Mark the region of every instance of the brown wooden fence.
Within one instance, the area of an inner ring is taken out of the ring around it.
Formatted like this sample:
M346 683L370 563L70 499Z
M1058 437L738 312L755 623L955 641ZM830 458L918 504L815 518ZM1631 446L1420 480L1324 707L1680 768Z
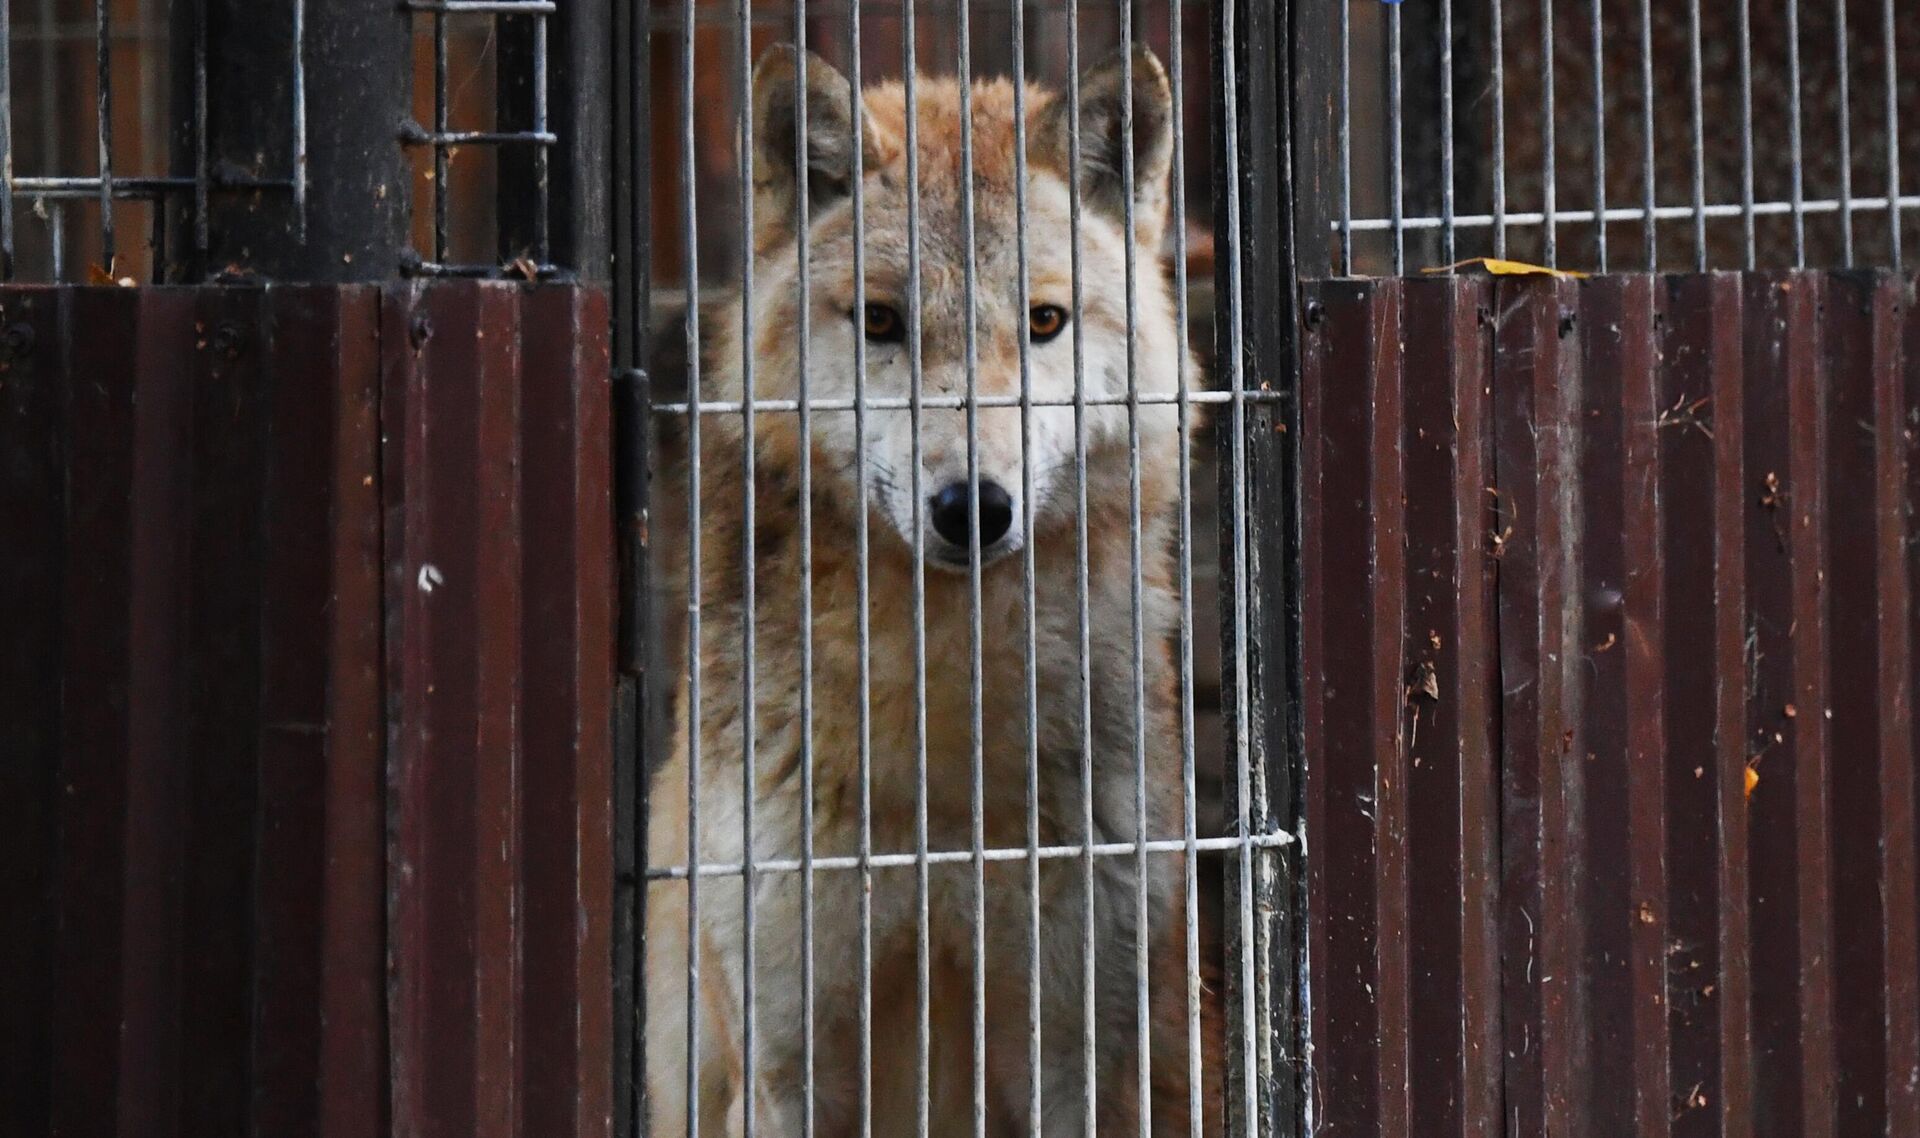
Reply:
M1503 280L1339 281L1308 286L1301 396L1307 1025L1314 1134L1751 1135L1920 1134L1920 946L1916 945L1915 590L1920 587L1920 320L1913 281L1882 275L1788 273Z
M386 288L0 288L0 787L11 823L0 833L0 1134L606 1135L610 1132L612 532L606 300L596 291L559 286L450 283Z

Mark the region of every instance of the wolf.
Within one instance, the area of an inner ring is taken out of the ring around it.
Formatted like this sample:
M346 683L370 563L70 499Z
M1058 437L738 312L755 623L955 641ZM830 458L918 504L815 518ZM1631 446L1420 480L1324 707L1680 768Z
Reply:
M1186 967L1185 865L1177 853L1086 852L1088 846L1181 837L1183 771L1174 641L1180 609L1173 541L1183 432L1173 405L1115 405L1129 390L1175 391L1185 350L1161 253L1173 153L1171 93L1164 68L1144 47L1107 59L1083 75L1077 119L1065 94L1030 85L1021 124L1009 80L969 81L972 167L963 164L961 79L916 78L917 201L910 205L907 92L897 80L858 91L822 58L776 46L755 67L752 106L752 291L710 312L701 399L741 401L749 359L755 400L799 399L803 325L808 397L823 404L804 437L791 410L754 417L752 486L742 474L746 435L740 414L702 416L698 564L690 578L686 534L661 536L667 578L697 583L699 706L686 673L677 680L672 744L650 787L646 842L650 867L684 869L649 882L645 926L646 1088L654 1134L709 1133L801 1134L806 1110L818 1134L972 1134L980 1111L988 1134L1140 1134L1144 1099L1155 1135L1192 1135L1192 1071L1203 1072L1201 1132L1217 1132L1219 1006ZM817 869L811 883L784 869L751 876L751 954L745 874L699 876L693 920L685 865L736 866L799 857L809 817L814 858L1014 847L1081 847L1072 857L985 861ZM802 737L800 592L811 569L812 735ZM1021 301L1016 148L1025 127L1028 277ZM971 182L975 335L967 337L966 192ZM862 716L861 523L866 521L867 714ZM696 470L684 454L661 474L670 502ZM976 751L972 583L979 583L979 732ZM855 289L855 188L862 199L864 290ZM1190 1052L1189 998L1203 1006L1202 1057ZM1070 212L1078 196L1081 289L1075 295ZM973 471L962 394L978 392ZM848 414L863 352L865 416ZM1032 407L1007 405L1022 389L1022 339ZM917 347L923 411L910 412ZM800 500L802 455L811 466L811 501ZM803 299L799 268L803 227L810 284ZM923 590L924 639L916 642L916 589ZM919 232L916 299L909 208ZM803 952L812 943L810 1020ZM1136 276L1129 322L1128 244ZM794 103L805 88L804 139Z

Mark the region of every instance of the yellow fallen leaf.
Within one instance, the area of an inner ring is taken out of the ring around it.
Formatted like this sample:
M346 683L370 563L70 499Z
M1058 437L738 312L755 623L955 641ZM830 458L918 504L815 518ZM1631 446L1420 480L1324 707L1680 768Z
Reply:
M1562 279L1584 279L1590 275L1583 272L1553 268L1518 261L1486 257L1460 261L1453 264L1422 269L1423 273L1432 274L1448 272L1475 265L1481 266L1492 275L1544 275Z
M1760 781L1760 777L1757 772L1751 765L1745 768L1745 794L1748 799Z

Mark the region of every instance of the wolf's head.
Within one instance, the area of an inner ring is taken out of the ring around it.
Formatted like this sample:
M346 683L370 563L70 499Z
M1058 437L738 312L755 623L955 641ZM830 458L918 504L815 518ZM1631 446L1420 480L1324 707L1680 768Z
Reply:
M870 506L911 547L917 525L928 562L954 569L968 564L971 533L967 412L954 404L969 391L968 264L961 86L952 79L920 78L915 91L917 201L910 201L907 102L900 82L856 92L826 61L777 46L756 67L753 101L756 275L752 299L756 399L797 398L802 294L797 252L804 224L809 271L806 369L811 400L852 400L863 361L868 409L862 431L849 411L821 410L812 415L812 452L822 499L854 508L863 476ZM1128 410L1110 402L1128 391L1129 368L1140 392L1172 393L1181 349L1160 252L1173 150L1171 96L1164 68L1143 48L1096 65L1080 82L1076 163L1072 109L1066 95L1031 87L1025 97L1027 280L1021 290L1015 90L1008 81L977 82L971 89L973 390L985 401L976 419L981 560L1002 558L1049 529L1072 526L1077 500L1077 430L1085 430L1089 511L1114 506L1099 497L1127 494ZM1175 435L1173 410L1162 402L1139 411L1144 453L1162 471ZM793 415L764 416L761 444L772 457L794 458L800 442ZM1079 180L1079 291L1075 293L1070 178ZM916 347L923 408L916 441L912 415L900 406L914 389ZM856 289L855 181L860 192L864 294ZM1128 360L1128 240L1134 256L1133 354ZM1027 426L1014 401L1023 388L1022 345L1034 408ZM1072 401L1078 384L1093 403L1078 429ZM805 88L804 141L796 104ZM916 228L919 290L912 293Z

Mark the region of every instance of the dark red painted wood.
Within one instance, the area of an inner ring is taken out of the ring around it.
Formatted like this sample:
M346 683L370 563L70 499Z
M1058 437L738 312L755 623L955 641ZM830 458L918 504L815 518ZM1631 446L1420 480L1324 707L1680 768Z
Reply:
M1746 587L1748 512L1752 489L1745 475L1746 421L1743 287L1737 276L1713 276L1710 301L1714 315L1709 370L1716 429L1713 438L1714 627L1713 648L1717 726L1712 754L1718 773L1717 813L1719 844L1716 858L1719 976L1719 1116L1729 1137L1752 1134L1754 1121L1753 983L1749 782L1750 737L1746 728L1748 695L1754 678L1747 648L1751 626ZM1682 1096L1677 1109L1713 1111L1712 1101L1692 1105L1692 1095L1675 1080L1675 1088ZM1670 684L1687 665L1676 655L1669 663ZM1682 770L1673 776L1676 783L1689 772ZM1701 987L1702 998L1714 998Z
M398 714L390 744L394 829L392 999L395 1131L407 1135L605 1134L611 1124L611 868L612 512L606 311L599 295L494 284L442 283L389 290L384 300L383 337L389 686Z
M593 868L611 865L613 791L611 738L614 611L608 315L600 294L538 289L523 296L521 442L525 545L540 552L523 562L525 711L520 793L525 823L525 981L520 1051L525 1057L525 1119L528 1133L611 1138L612 949L607 896L612 882Z
M1310 1069L1316 1123L1331 1133L1748 1135L1907 1134L1920 1113L1920 944L1916 833L1916 501L1920 492L1920 326L1911 282L1861 274L1781 273L1557 280L1336 282L1308 285L1301 398L1302 618ZM1476 1090L1476 1041L1498 1049L1498 1087ZM1477 921L1498 921L1498 1007L1485 1014L1493 959ZM1381 698L1378 682L1397 669L1402 705ZM1484 302L1491 331L1475 335L1466 314ZM1498 850L1497 881L1474 869ZM1404 802L1379 793L1404 778Z
M1900 762L1881 750L1881 675L1887 664L1880 653L1881 559L1868 551L1876 547L1880 434L1875 425L1876 392L1899 367L1895 282L1863 273L1831 278L1826 289L1823 344L1828 374L1825 469L1830 492L1815 525L1825 526L1829 612L1824 650L1830 667L1831 696L1822 712L1831 733L1830 795L1835 825L1832 832L1833 1016L1839 1134L1885 1133L1889 1090L1886 937L1847 935L1844 930L1887 928L1882 850L1893 835L1884 830L1883 780Z
M383 930L384 880L383 756L380 744L379 495L377 480L378 293L371 289L274 289L267 298L273 335L268 360L274 379L265 488L267 505L261 613L260 805L259 863L271 869L270 886L258 891L254 1127L262 1134L372 1136L384 1130Z
M1836 1109L1832 1059L1827 744L1825 638L1824 529L1816 525L1825 499L1823 390L1825 375L1819 342L1822 277L1780 274L1748 276L1745 288L1748 528L1749 656L1756 661L1748 705L1749 763L1760 779L1749 801L1752 872L1756 1127L1761 1134L1832 1134Z
M1578 614L1570 561L1577 449L1570 417L1580 384L1576 290L1570 283L1548 280L1503 281L1495 288L1494 421L1495 481L1499 511L1498 546L1503 798L1501 913L1506 1110L1511 1134L1568 1133L1574 1130L1579 1030L1575 883L1583 869L1572 829L1573 793L1584 754L1577 709Z
M1657 431L1666 652L1654 681L1664 685L1663 717L1666 751L1657 761L1664 769L1667 877L1665 910L1657 910L1658 965L1666 990L1669 1067L1667 1112L1674 1135L1748 1134L1745 828L1745 641L1741 384L1740 289L1737 275L1666 277L1659 282L1658 377L1650 421Z
M183 946L191 876L187 851L193 777L183 745L194 692L179 663L190 651L185 537L192 523L195 338L192 294L85 288L72 294L68 522L63 673L62 815L61 820L53 1106L54 1132L178 1133L186 1110L185 1044L190 1032Z
M393 997L397 1131L407 1135L492 1135L517 1125L519 1081L513 1047L518 954L512 915L518 906L518 804L514 790L518 762L519 552L515 374L519 333L512 291L454 285L394 290L388 297L386 321L411 333L390 351L385 414L389 436L389 490L404 502L389 533L389 610L400 625L389 633L390 671L403 726L389 760L398 801L392 919L397 939Z
M0 1020L0 1133L38 1134L49 1131L53 1025L57 1006L47 982L56 952L55 928L46 909L54 888L56 824L62 798L59 775L61 736L61 620L64 564L67 368L66 313L69 293L54 289L13 289L0 293L0 537L9 547L0 564L0 712L0 798L8 803L8 824L0 829L0 862L9 867L0 880L0 922L10 932L0 940Z
M1920 568L1920 418L1920 311L1912 278L1899 281L1891 288L1892 318L1896 326L1893 365L1876 370L1874 392L1876 561L1880 584L1877 640L1880 662L1878 745L1882 756L1881 825L1884 837L1882 879L1887 909L1884 958L1886 992L1886 1048L1889 1132L1920 1132L1920 996L1920 802L1915 760L1920 759L1920 727L1916 727L1916 637L1920 637L1920 612L1915 609L1915 574Z
M2 1129L7 1133L372 1137L393 1133L608 1134L611 1114L611 822L612 559L606 302L590 290L467 283L387 298L371 288L0 289L0 618L0 714L8 808ZM427 595L408 556L435 559L440 619L397 584ZM518 557L534 509L541 564ZM413 359L435 321L450 349ZM390 688L387 654L413 668ZM520 762L523 736L538 746L538 768Z
M1667 647L1662 591L1664 575L1652 278L1636 276L1595 279L1581 289L1582 342L1580 531L1576 568L1583 605L1579 681L1585 741L1580 777L1587 865L1580 900L1586 934L1582 968L1590 1038L1583 1075L1583 1125L1591 1134L1665 1134L1671 1114L1666 1026L1666 861L1664 687L1661 667Z
M182 1127L187 1134L236 1133L248 1127L254 1078L249 1038L254 1011L255 938L230 932L253 927L255 916L260 763L259 742L267 416L274 396L263 289L232 289L195 292L191 318L178 317L182 334L193 337L192 466L187 517L186 660L184 762L188 772L188 846L181 917L186 931L183 985L187 993L181 1029Z
M1490 1137L1503 1131L1499 1098L1498 976L1493 924L1498 826L1491 709L1495 691L1488 495L1489 291L1485 283L1459 277L1408 281L1403 285L1405 342L1409 345L1404 424L1407 562L1405 640L1407 707L1409 890L1411 1112L1420 1134Z
M1313 1057L1329 1133L1404 1133L1407 1125L1405 815L1401 710L1407 698L1401 665L1404 552L1401 531L1400 295L1398 282L1355 282L1318 285L1309 300L1324 316L1309 320L1302 379L1303 491L1306 501L1303 581L1307 594L1325 599L1306 611L1306 650L1323 663L1303 695L1308 737L1320 742L1318 765L1303 784L1308 842L1320 853L1309 861L1309 955L1326 964L1324 996L1312 1004Z

